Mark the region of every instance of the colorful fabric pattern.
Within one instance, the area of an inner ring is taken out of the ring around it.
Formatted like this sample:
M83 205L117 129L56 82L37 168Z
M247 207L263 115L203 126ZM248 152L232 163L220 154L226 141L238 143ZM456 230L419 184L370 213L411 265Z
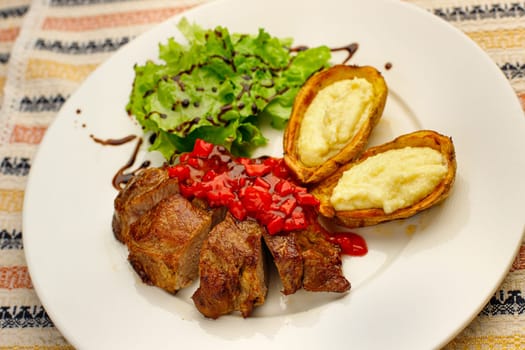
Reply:
M1 0L0 4L0 350L30 349L55 350L74 349L58 331L35 293L25 261L23 243L22 213L24 190L32 160L46 130L64 103L94 69L117 50L154 25L174 15L200 4L205 0ZM459 28L489 54L508 79L525 109L525 2L489 0L408 0ZM477 317L444 348L448 349L525 349L525 247L524 243L504 281Z

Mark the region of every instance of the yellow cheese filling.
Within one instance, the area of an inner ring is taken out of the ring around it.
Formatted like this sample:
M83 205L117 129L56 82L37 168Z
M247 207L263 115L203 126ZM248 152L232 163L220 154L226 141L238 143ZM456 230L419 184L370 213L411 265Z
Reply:
M431 193L440 182L444 179L448 169L446 160L440 152L428 147L406 147L401 149L394 149L368 158L344 172L334 189L331 198L331 203L336 211L363 209L381 208L388 214L402 208L408 207L416 203Z
M373 84L362 78L354 78L338 81L320 90L307 109L302 121L298 139L298 151L301 162L307 166L318 166L336 154L354 137L368 117L374 94Z

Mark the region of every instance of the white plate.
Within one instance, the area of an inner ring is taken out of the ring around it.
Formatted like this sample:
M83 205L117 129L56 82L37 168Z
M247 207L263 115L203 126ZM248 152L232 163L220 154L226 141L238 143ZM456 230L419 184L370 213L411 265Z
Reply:
M246 349L318 349L323 347L369 349L422 349L442 346L472 320L501 282L520 243L524 226L523 203L525 196L525 119L510 85L490 59L463 34L427 12L397 1L288 1L276 0L256 1L236 0L213 3L186 13L187 17L205 27L224 25L237 32L255 32L260 26L279 36L293 36L296 44L339 46L355 42L361 46L351 62L376 66L383 72L390 89L386 110L373 139L373 143L384 142L398 135L421 128L433 129L452 137L457 149L458 171L454 192L445 203L411 219L359 231L368 239L370 254L361 258L345 258L344 269L354 288L346 295L302 293L285 298L280 295L278 283L273 283L267 303L246 320L234 314L214 321L203 318L190 303L191 289L173 296L141 283L126 261L126 249L114 239L111 230L112 205L116 192L111 185L111 177L128 159L134 144L117 147L101 146L89 138L90 133L101 138L114 138L141 132L124 111L133 78L132 65L157 56L157 43L172 35L181 38L175 27L177 16L130 43L99 68L65 104L54 124L50 127L36 157L27 187L23 221L25 251L35 289L58 329L78 349L158 349L179 347ZM273 133L270 153L281 154L280 134ZM383 69L387 61L393 64L390 70ZM142 150L139 160L147 156Z

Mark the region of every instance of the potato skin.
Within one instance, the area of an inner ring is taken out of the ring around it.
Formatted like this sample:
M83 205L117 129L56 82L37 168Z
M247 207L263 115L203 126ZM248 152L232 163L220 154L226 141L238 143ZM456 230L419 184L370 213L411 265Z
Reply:
M358 156L366 146L371 132L382 115L385 106L388 90L386 83L380 72L369 66L358 66L336 65L317 73L310 77L297 94L289 121L283 137L284 159L287 165L298 179L305 184L315 183L320 181L337 170L341 164L345 164ZM364 78L370 82L374 89L374 104L368 119L357 133L340 152L319 166L309 167L301 162L297 148L298 139L301 125L305 112L319 91L329 85L341 80L355 78Z
M455 149L451 138L430 130L422 130L407 134L402 135L390 142L368 149L354 162L348 163L342 166L334 173L311 189L311 193L320 200L320 214L329 218L333 218L340 224L350 228L354 228L373 225L388 221L410 217L430 207L439 203L447 198L454 184L457 165L456 162ZM400 149L408 146L415 147L429 147L438 151L445 157L448 165L448 170L443 181L427 196L417 203L409 207L399 209L387 215L381 208L367 209L362 209L346 211L336 211L330 203L330 198L334 188L344 172L357 164L374 155L393 149Z

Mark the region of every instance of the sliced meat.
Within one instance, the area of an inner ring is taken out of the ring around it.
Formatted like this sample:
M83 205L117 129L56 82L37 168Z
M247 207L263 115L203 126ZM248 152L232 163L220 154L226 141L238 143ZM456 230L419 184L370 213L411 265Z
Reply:
M324 234L315 230L315 226L311 226L303 231L297 231L293 233L300 248L303 260L303 289L310 291L339 292L347 292L350 288L350 283L344 276L342 270L342 263L340 255L340 248L336 245L328 241Z
M206 200L199 198L193 198L191 202L193 205L206 211L210 213L212 220L211 228L212 226L212 228L223 220L224 220L227 210L228 212L228 207L221 207L211 208L206 201Z
M255 307L264 303L267 291L266 273L265 269L262 245L263 228L254 221L250 220L240 222L234 219L228 212L225 219L214 227L202 247L199 266L200 274L200 286L192 297L196 307L204 316L215 319L238 309L244 318L249 316Z
M152 208L163 199L179 192L178 180L169 178L168 173L165 168L147 168L135 175L125 188L120 191L114 201L114 214L112 224L113 232L116 238L123 243L127 243L130 225L138 219L142 215Z
M302 287L303 271L303 260L302 255L294 234L271 235L265 232L263 236L266 245L272 256L283 286L282 293L286 295L292 294Z
M211 217L210 213L193 205L178 193L164 199L133 223L130 228L128 244L129 254L129 261L144 283L157 286L169 292L174 293L178 290L187 286L198 277L199 256L202 244L209 232L211 225Z
M342 262L340 256L340 248L326 239L324 233L316 231L315 226L311 226L306 229L279 235L270 235L266 232L263 236L267 247L271 254L278 271L283 287L282 293L286 295L295 293L301 287L309 291L340 292L344 292L350 289L350 284L343 274L342 269Z

